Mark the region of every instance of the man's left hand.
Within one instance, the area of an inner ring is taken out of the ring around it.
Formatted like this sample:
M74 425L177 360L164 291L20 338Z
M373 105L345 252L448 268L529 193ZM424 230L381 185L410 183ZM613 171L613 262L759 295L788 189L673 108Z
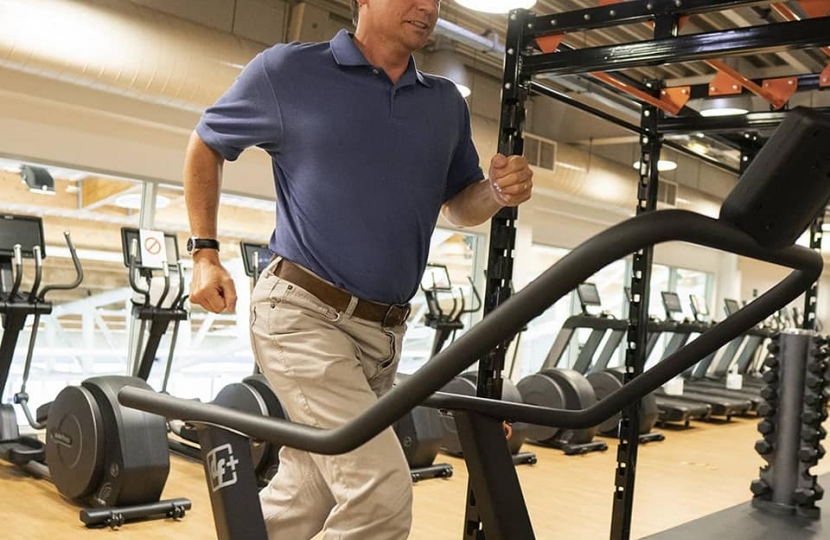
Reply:
M497 154L491 159L489 181L494 199L499 204L503 206L517 206L531 198L533 185L532 180L532 172L525 157L516 155L507 157L501 154Z

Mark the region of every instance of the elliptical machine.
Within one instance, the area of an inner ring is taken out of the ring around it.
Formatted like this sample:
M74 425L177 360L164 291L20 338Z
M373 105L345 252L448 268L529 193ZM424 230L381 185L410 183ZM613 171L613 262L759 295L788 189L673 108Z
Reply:
M65 387L52 403L38 408L34 416L30 411L25 387L29 376L40 317L52 313L52 304L44 299L50 291L75 289L83 279L82 267L68 232L64 234L77 274L76 280L71 284L40 287L45 249L41 217L2 215L0 219L0 312L3 316L4 331L0 353L0 390L7 384L15 347L29 315L34 315L21 391L14 396L33 428L46 430L46 442L42 443L35 437L20 437L12 405L0 405L0 457L20 466L32 475L52 481L62 495L75 502L93 507L81 511L80 518L88 526L109 525L116 528L130 520L169 517L180 519L192 505L188 499L159 500L169 472L169 457L165 446L166 431L164 418L123 407L117 401L118 391L127 386L151 390L144 381L132 377L112 376L89 378L79 385ZM24 254L34 259L35 277L30 292L20 292Z
M130 284L136 295L133 299L133 317L141 321L133 375L145 381L149 379L161 340L173 322L173 330L161 388L161 393L166 393L172 369L175 346L180 322L188 318L185 302L183 275L176 236L170 233L145 232L145 238L155 238L149 242L158 256L146 261L147 249L139 249L147 240L141 240L142 230L124 227L122 231L122 247L125 263L130 273ZM212 403L241 411L287 419L285 411L263 375L255 373L241 382L228 384L218 392ZM269 443L251 440L251 453L259 487L264 487L276 473L279 463L279 448ZM201 460L198 437L192 428L181 422L170 422L167 429L176 436L167 440L170 450L190 459ZM259 253L267 253L267 247L242 243L241 248L246 274L251 277L258 276L257 261ZM177 292L174 298L171 294L170 274L174 268L178 276ZM144 338L147 322L150 326L146 344ZM155 274L162 272L162 280ZM144 282L143 287L137 278Z
M446 264L429 264L421 285L425 298L428 311L425 317L425 325L435 330L430 358L438 354L450 338L454 341L455 333L464 328L463 316L476 312L482 307L481 299L475 285L468 276L475 304L467 309L464 293L456 295ZM521 423L505 424L505 431L508 438L508 445L515 465L537 463L537 458L534 453L521 452L527 428L526 424ZM440 447L442 451L451 456L462 457L462 450L454 418L449 414L442 414L441 419L443 432ZM460 374L440 390L444 392L468 396L476 396L478 376L477 370ZM503 379L502 401L521 403L522 398L514 383L508 378ZM441 296L451 298L451 307L445 311L441 306Z

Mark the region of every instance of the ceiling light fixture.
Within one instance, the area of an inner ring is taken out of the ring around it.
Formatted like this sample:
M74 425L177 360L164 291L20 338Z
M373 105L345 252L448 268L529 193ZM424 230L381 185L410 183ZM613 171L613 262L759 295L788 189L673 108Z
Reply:
M701 116L708 117L731 116L745 114L751 110L751 101L749 96L732 96L728 97L722 97L705 100L700 104L699 111Z
M658 162L658 172L664 172L676 170L678 166L677 162L669 160L660 159ZM639 170L641 165L640 161L636 161L633 165L634 168Z
M458 4L471 10L489 13L507 13L512 10L517 8L530 9L536 4L536 0L456 0Z

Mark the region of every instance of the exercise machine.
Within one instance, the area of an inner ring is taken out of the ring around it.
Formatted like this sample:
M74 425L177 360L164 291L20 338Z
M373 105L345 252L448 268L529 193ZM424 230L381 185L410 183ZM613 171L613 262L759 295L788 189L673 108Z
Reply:
M746 334L735 339L727 347L727 351L732 354L725 352L712 370L711 377L717 380L723 380L732 372L742 375L742 382L744 386L760 389L767 384L761 380L764 344L773 339L778 332L766 321L749 330ZM726 298L723 303L726 316L736 313L741 307L737 300Z
M325 430L273 420L130 388L122 390L118 399L126 405L199 424L203 452L222 456L205 468L219 540L266 540L267 534L256 496L245 434L271 440L312 452L338 454L352 450L378 434L403 413L424 401L431 406L454 410L475 501L474 520L467 516L462 533L466 538L485 535L488 540L531 540L536 538L503 432L503 421L509 420L581 430L598 424L625 407L630 406L714 352L805 292L820 276L824 264L819 253L794 243L830 196L830 185L820 179L830 168L830 156L813 171L813 157L830 146L830 122L823 126L817 118L794 108L770 140L725 201L719 220L679 209L643 213L601 232L561 259L528 286L500 306L430 362L354 420L334 430ZM673 239L714 248L790 268L793 272L746 307L707 330L703 334L590 408L579 411L547 408L451 394L431 395L562 297L605 266L640 249ZM807 508L818 498L816 494L792 501ZM767 497L785 489L768 485L763 491ZM802 470L780 473L789 481Z
M453 286L447 265L429 263L426 269L421 284L421 289L424 294L427 308L425 325L435 330L430 357L434 357L445 347L448 340L454 341L457 331L464 328L463 316L477 312L481 307L481 299L473 281L468 277L474 303L472 307L467 307L464 292ZM528 426L520 423L514 425L506 424L505 431L514 464L535 464L538 460L534 453L520 451L525 442ZM440 449L445 453L458 458L463 455L454 420L450 412L437 417L441 422L441 434ZM461 395L476 396L477 372L470 371L455 378L440 390L444 392ZM522 397L512 380L508 378L503 380L502 399L514 402L522 402ZM449 299L450 304L447 310L441 304Z
M621 335L614 333L613 319L587 315L587 304L583 302L583 315L569 317L558 334L547 358L540 371L519 381L517 387L525 403L534 405L575 410L585 409L597 403L599 399L594 386L585 375L589 369L596 351L608 330L613 330L609 340L621 339ZM593 440L602 428L613 430L611 425L595 426L579 430L552 428L548 426L533 425L528 428L528 440L536 444L562 449L568 456L595 451L604 451L608 448L605 442ZM591 331L572 369L558 367L559 362L580 328L589 328ZM610 362L613 346L607 346L603 351L601 362ZM606 382L599 387L605 388Z
M585 376L599 401L624 384L624 369L619 367L608 368L612 358L618 351L627 328L627 323L616 318L610 313L602 309L602 303L598 289L594 283L587 282L579 285L576 290L582 313L570 317L564 322L542 367L542 371L558 367L567 351L576 345L576 333L581 329L591 329L588 337L580 348L572 369ZM664 435L652 430L658 421L684 421L708 415L708 408L699 409L649 394L641 401L639 410L640 442L645 443L664 440ZM619 415L615 416L598 426L598 434L611 437L619 437ZM604 344L601 351L597 357L600 344Z
M609 364L619 348L628 324L615 318L608 312L603 310L599 292L595 284L586 282L579 285L576 290L581 309L581 313L569 317L563 324L540 370L541 374L548 374L549 370L562 370L560 366L566 353L577 346L577 335L580 330L590 330L587 338L579 349L572 369L584 377L590 385L597 400L601 400L624 383L624 371L620 368L608 368ZM640 442L662 441L665 437L660 433L652 431L661 414L654 396L649 395L642 400L640 408ZM617 438L619 430L619 417L615 416L597 427L597 434ZM537 384L550 384L543 379L539 382L538 378L532 376L527 379ZM689 411L682 411L685 417L689 417ZM601 344L602 349L597 356ZM537 404L549 405L541 402Z
M709 382L694 380L694 371L699 370L705 372L716 355L715 352L700 361L697 365L683 373L683 391L693 395L707 396L727 400L734 400L742 403L747 401L749 405L743 412L749 412L756 411L761 399L756 392L727 389L724 382L722 386L718 387ZM708 312L702 299L692 303L693 320L687 320L677 323L665 354L669 354L690 340L693 335L702 333L712 325L708 320ZM661 293L668 317L671 319L673 314L683 312L679 296L674 292L665 292Z
M428 478L447 478L453 475L453 466L446 463L435 463L445 438L445 421L438 411L425 407L416 407L392 425L403 450L410 468L411 475L414 482ZM426 295L429 311L426 316L426 325L437 330L433 341L432 354L443 346L443 342L457 329L463 328L463 323L456 321L442 326L440 319L443 314L439 307L436 312L432 303L436 300ZM447 288L449 277L447 269L439 265L429 264L422 281L428 281L431 287ZM396 384L406 378L406 375L398 373L396 377ZM455 302L453 309L458 308ZM464 311L463 305L459 311ZM457 316L460 320L461 313Z
M138 334L133 375L145 381L149 380L161 341L172 323L173 329L160 391L166 394L173 364L175 347L180 323L188 317L184 282L176 234L157 231L147 231L124 227L122 231L122 249L125 263L130 274L130 283L135 295L133 299L133 317L142 322ZM255 372L240 382L226 385L217 393L212 402L233 409L286 419L286 414L279 400L262 374ZM259 486L264 487L277 472L279 464L279 448L263 441L253 440L250 446ZM197 434L181 422L169 422L168 428L172 435L167 442L170 449L181 456L201 460ZM250 278L258 275L259 262L269 253L267 247L243 243L240 247L246 273ZM179 276L175 287L171 287L171 272ZM146 245L154 246L155 254L147 251Z
M658 323L653 326L654 331L672 336L660 356L660 362L673 354L687 343L691 334L700 330L701 326L685 321L677 321L674 317L683 314L682 306L676 294L663 291L661 295L666 313L666 320ZM669 394L664 388L656 390L656 396L667 397L676 401L707 405L711 408L710 417L723 417L728 421L735 415L741 415L749 411L751 404L749 400L741 398L738 399L700 393L689 390L684 387L682 392ZM650 362L645 365L649 367Z
M65 387L52 403L38 408L34 416L29 409L26 390L40 318L52 312L52 304L45 299L51 291L75 289L82 282L83 270L69 233L63 233L78 277L72 284L40 287L45 253L42 219L38 217L2 215L0 221L0 311L3 315L4 330L0 354L0 389L5 389L18 339L29 316L33 318L21 389L13 398L21 407L33 429L45 429L45 443L34 437L20 437L13 408L7 404L0 407L3 417L0 435L0 457L21 467L34 476L52 481L63 496L79 504L91 507L81 511L81 520L88 526L107 525L117 527L131 520L168 517L180 519L192 505L188 499L159 500L169 472L165 422L161 417L121 406L117 400L118 391L128 386L150 390L145 381L134 377L110 376L88 378L79 385ZM24 256L34 259L35 275L30 292L21 292Z
M762 400L760 396L761 387L752 384L742 385L738 389L729 388L727 377L719 377L708 374L715 355L710 355L693 368L685 372L686 383L690 388L703 393L708 389L712 390L719 395L749 399L752 405L751 410L756 411ZM708 311L703 300L694 295L690 295L690 304L696 321L704 325L711 324L708 318ZM730 362L730 358L734 358L737 351L732 345L739 340L733 340L727 347L721 350L721 361ZM740 381L743 383L743 376Z

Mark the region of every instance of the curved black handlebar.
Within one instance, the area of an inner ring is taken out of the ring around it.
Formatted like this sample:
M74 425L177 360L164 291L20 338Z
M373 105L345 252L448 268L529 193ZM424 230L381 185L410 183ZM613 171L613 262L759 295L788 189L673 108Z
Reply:
M281 420L243 413L208 404L202 404L128 387L119 392L119 401L127 406L186 421L219 425L258 438L316 453L335 454L347 452L369 440L417 405L426 401L435 406L476 410L497 417L560 427L588 427L599 423L658 387L792 301L818 279L823 266L822 256L812 250L796 246L775 250L763 248L754 239L731 224L682 210L667 210L640 215L610 228L573 250L526 287L491 313L423 367L350 422L335 429L325 430ZM795 269L788 277L744 308L708 330L694 341L590 408L579 411L560 410L450 395L434 394L455 376L474 363L507 337L514 335L530 321L587 278L610 263L647 246L674 240L691 242Z
M182 264L182 260L178 260L176 264L177 273L178 277L178 290L177 295L173 303L173 307L179 309L183 309L184 302L186 298L184 296L184 276Z
M35 278L29 295L28 302L34 302L37 298L37 292L40 287L42 279L42 255L40 246L33 246L33 253L35 264Z
M23 268L22 257L22 249L19 243L13 246L14 259L15 275L12 289L9 298L14 300L20 288L22 281Z
M37 296L39 301L45 301L45 296L50 292L56 290L71 290L76 288L83 282L83 269L75 247L69 232L65 230L64 235L76 273L76 278L72 283L64 284L51 285L44 287Z
M469 281L474 298L476 303L476 307L470 308L463 313L474 313L480 310L483 304L479 293L471 277L467 275L467 280Z
M136 292L144 296L145 299L144 304L145 306L149 305L150 297L149 285L146 289L140 287L135 278L136 276L136 270L138 251L138 239L133 239L130 245L129 255L129 264L128 269L129 273L128 277L131 288Z
M162 271L164 283L163 289L159 299L156 306L158 309L162 309L164 301L169 293L170 289L170 271L169 266L166 261L165 261L162 267Z

